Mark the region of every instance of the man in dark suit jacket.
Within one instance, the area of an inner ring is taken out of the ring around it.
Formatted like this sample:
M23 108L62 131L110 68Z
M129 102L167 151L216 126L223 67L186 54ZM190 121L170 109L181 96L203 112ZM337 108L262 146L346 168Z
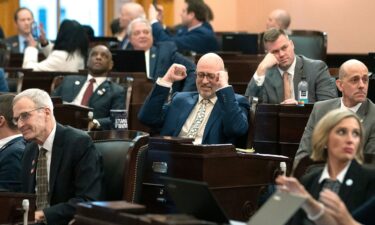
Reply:
M163 77L158 79L154 88L146 100L138 115L139 120L143 123L155 129L160 129L160 135L166 135L193 138L195 144L206 144L235 143L241 139L247 133L248 127L248 117L249 103L245 97L235 94L233 88L228 85L228 74L224 70L224 62L219 56L213 53L209 53L201 57L197 65L197 72L196 85L199 92L178 92L174 95L169 103L165 105L172 83L183 79L187 76L185 67L174 63Z
M35 220L40 223L55 224L67 224L73 217L75 213L76 204L80 202L96 200L100 196L101 188L101 166L100 155L96 150L90 137L82 131L69 127L65 127L57 123L53 114L53 104L47 92L37 89L28 89L18 94L13 101L13 118L24 138L30 142L26 145L23 161L21 178L22 184L22 191L29 193L36 193L37 197L37 209L35 213Z
M312 133L319 120L331 110L339 108L347 108L353 111L360 117L365 130L364 139L365 143L364 148L364 153L375 153L375 105L367 98L369 74L366 66L361 62L357 60L348 60L340 66L339 74L339 78L336 82L337 87L342 93L342 98L337 98L316 103L312 111L308 121L295 157L294 166L295 168L303 157L310 155L312 151L311 140Z
M293 42L289 40L287 35L284 30L274 28L265 32L263 39L265 47L268 53L259 65L256 72L249 83L245 95L261 98L259 102L277 104L297 104L298 96L298 85L300 81L304 79L308 84L308 102L312 103L337 97L337 92L332 78L331 78L326 64L322 61L309 59L305 57L295 55ZM284 85L287 84L288 88Z
M5 190L11 191L15 192L20 191L20 182L21 162L25 146L25 142L17 128L12 121L13 114L12 109L12 102L15 95L9 94L0 95L0 159L0 189Z
M90 52L87 64L89 75L87 76L66 76L61 84L52 94L52 96L61 96L64 102L72 102L73 104L84 105L94 108L93 114L95 128L107 129L111 129L110 114L110 109L125 109L125 93L123 87L111 81L107 80L107 74L112 69L113 65L112 57L111 53L107 47L102 45L97 45ZM87 103L83 101L87 88L90 87L90 82L93 82L92 94ZM93 77L96 81L92 81Z
M11 47L11 52L14 53L23 53L25 48L27 47L27 39L30 34L31 34L32 26L33 21L34 23L34 18L32 13L30 9L23 7L19 8L18 8L14 14L14 21L16 25L18 33L17 35L12 36L5 39L6 43Z
M170 66L174 63L180 64L184 65L187 69L187 76L184 80L177 82L173 82L172 92L181 91L196 91L195 78L195 71L196 67L193 62L177 52L177 48L173 42L160 42L153 46L153 42L152 31L151 26L147 20L142 18L137 18L130 23L128 27L128 35L132 50L141 50L145 51L146 63L147 76L155 82L158 78L163 76L168 70Z
M158 16L158 12L153 5L150 6L149 15L149 19L152 24L152 30L155 43L163 41L171 41L175 42L179 51L182 52L190 51L188 52L203 53L214 52L218 50L218 43L216 39L214 32L207 22L207 10L206 6L203 1L199 0L185 0L184 7L181 14L182 23L185 27L183 29L179 29L176 35L172 36L164 29L160 21L157 21Z

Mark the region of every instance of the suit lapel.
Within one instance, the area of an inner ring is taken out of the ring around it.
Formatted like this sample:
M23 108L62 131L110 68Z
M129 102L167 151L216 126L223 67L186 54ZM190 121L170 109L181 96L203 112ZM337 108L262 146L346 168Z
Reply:
M149 76L154 80L158 79L157 78L157 75L155 74L156 64L157 54L156 47L152 46L149 53L150 54L149 57L149 74L150 72Z
M63 147L64 133L64 129L62 125L58 124L57 124L55 136L53 143L51 158L50 170L49 187L49 202L51 199L51 193L53 193L54 188L57 176L58 170L60 166L61 161L63 157L64 150Z
M296 101L298 98L298 84L300 83L302 75L303 75L303 65L302 60L303 60L300 56L296 56L296 63L294 71L294 76L293 81L295 97Z
M186 102L185 107L181 112L178 117L179 118L178 120L177 129L175 129L175 133L174 136L178 136L178 135L181 131L182 128L189 116L191 112L197 103L198 99L198 93L194 93L189 97L188 98Z
M278 99L280 103L281 102L284 100L284 96L283 81L280 73L276 66L271 69L274 71L270 71L269 75L270 82L267 83L270 83L276 96L276 99ZM266 78L267 80L267 77Z
M106 80L99 86L98 87L94 92L91 97L89 101L89 105L91 105L95 102L97 101L102 97L108 95L108 93L106 93L110 91L110 81Z
M27 190L29 193L33 193L35 192L36 182L36 171L38 159L38 155L39 149L37 144L36 143L32 143L30 147L31 154L30 155L31 158L27 159L31 161L30 167L28 167L26 173L30 173L30 176L28 176L27 186Z
M205 128L202 140L202 143L204 143L206 139L208 134L216 120L217 120L222 117L221 116L220 109L221 111L219 104L218 105L216 101L216 103L213 108L210 115Z
M78 78L74 81L72 93L72 100L74 100L76 98L80 91L82 87L85 83L87 79L87 77L80 77Z
M356 114L360 117L361 121L362 123L364 119L365 119L368 112L369 105L369 101L367 98L366 101L362 103L358 110Z
M360 186L361 176L361 172L360 174L361 169L360 165L355 161L357 160L352 160L351 164L345 176L343 183L342 183L340 188L339 195L343 201L347 204L350 204L351 194L352 193L356 193L357 189L357 188L361 188Z

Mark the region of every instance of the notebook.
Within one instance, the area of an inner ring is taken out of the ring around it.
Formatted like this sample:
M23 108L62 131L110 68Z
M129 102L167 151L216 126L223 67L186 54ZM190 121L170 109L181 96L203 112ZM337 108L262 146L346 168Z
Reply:
M144 51L130 50L111 50L114 64L113 71L118 72L146 72L146 68L145 55Z
M220 206L210 190L207 183L189 180L166 177L161 177L165 182L165 187L168 193L174 202L178 210L182 213L192 215L199 219L210 221L223 224L240 225L246 225L246 223L230 220ZM287 193L281 192L275 192L268 200L251 218L247 223L247 225L278 225L285 224L292 215L298 210L305 200L305 198Z

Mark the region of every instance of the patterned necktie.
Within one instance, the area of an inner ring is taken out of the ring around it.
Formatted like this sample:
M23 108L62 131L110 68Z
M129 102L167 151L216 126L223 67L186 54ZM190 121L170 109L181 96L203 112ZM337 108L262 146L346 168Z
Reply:
M91 78L89 81L89 84L86 89L81 102L81 105L88 106L89 100L91 96L93 93L93 85L95 82L95 78Z
M339 181L337 180L325 179L323 186L323 190L325 188L329 189L337 194L339 193L340 187L341 185Z
M37 191L36 196L36 202L37 210L41 210L47 207L48 205L48 184L47 163L47 159L46 154L47 150L43 148L42 147L39 151L37 166L36 173L36 187Z
M289 78L289 74L288 72L284 72L283 74L283 78L284 92L284 100L292 98L291 97L291 90Z
M196 138L199 129L205 117L205 114L207 105L210 101L206 99L203 99L200 104L200 106L192 124L187 134L188 138Z

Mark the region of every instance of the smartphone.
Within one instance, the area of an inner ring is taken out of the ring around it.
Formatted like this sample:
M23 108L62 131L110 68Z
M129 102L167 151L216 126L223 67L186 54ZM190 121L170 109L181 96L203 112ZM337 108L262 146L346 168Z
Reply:
M39 31L38 24L35 22L33 22L31 26L31 33L34 39L37 40L39 39Z

